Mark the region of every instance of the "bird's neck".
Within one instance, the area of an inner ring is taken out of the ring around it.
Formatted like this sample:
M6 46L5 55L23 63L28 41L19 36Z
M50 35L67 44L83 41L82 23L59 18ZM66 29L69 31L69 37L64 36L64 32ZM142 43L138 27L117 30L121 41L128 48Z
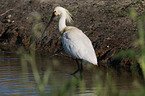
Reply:
M63 14L60 18L59 23L59 32L63 31L66 26L66 18Z

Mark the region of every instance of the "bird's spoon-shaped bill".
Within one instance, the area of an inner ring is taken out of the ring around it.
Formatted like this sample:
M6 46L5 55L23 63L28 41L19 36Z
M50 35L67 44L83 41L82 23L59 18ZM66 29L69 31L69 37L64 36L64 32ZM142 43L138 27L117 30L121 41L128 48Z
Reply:
M53 12L51 17L49 21L44 30L42 33L41 39L42 38L43 40L44 34L45 32L48 27L52 21L55 16L55 13Z

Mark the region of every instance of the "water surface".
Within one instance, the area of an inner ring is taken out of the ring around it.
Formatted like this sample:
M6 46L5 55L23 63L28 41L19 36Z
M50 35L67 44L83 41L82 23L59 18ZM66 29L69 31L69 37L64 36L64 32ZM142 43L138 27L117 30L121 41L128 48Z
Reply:
M69 75L66 73L70 73L76 70L76 62L73 60L69 58L65 57L65 58L61 57L57 57L51 58L47 56L36 56L36 65L38 69L39 73L42 79L44 76L44 74L47 70L49 75L48 84L45 88L44 93L48 94L47 95L47 96L56 95L59 91L63 90L64 86L66 86L71 80L71 82L81 78L83 82L83 84L81 84L85 87L78 87L78 90L75 84L73 85L75 86L77 90L72 94L75 94L81 96L96 96L99 92L100 96L106 96L106 94L110 94L110 96L115 96L113 92L115 90L118 94L123 93L130 93L140 89L135 82L139 82L141 78L136 78L136 77L131 74L133 73L124 70L118 71L117 69L113 68L106 68L102 67L98 68L93 66L93 65L88 68L87 66L84 66L84 70L82 75L81 77L79 73L74 76ZM34 80L34 75L30 64L28 64L27 69L22 68L21 60L20 56L14 53L2 52L0 52L0 95L3 96L3 95L10 96L17 96L21 95L26 96L35 96L39 94L37 83L35 79Z

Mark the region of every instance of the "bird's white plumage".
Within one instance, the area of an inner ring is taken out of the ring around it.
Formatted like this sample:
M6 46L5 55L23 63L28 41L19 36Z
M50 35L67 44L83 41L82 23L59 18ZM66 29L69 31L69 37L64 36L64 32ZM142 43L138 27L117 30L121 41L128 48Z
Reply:
M71 20L71 16L69 15L71 15L65 8L61 7L56 7L54 11L56 12L55 14L60 16L59 25L59 30L60 32L64 31L62 35L62 43L64 48L66 52L76 58L85 60L93 64L97 65L97 60L95 52L91 42L89 38L79 29L75 27L71 26L66 26L66 20L70 21Z
M62 43L64 48L66 52L76 58L85 60L93 64L97 64L97 62L96 55L91 42L89 38L80 30L78 28L74 27L67 26L67 29L66 27L65 32L62 37Z

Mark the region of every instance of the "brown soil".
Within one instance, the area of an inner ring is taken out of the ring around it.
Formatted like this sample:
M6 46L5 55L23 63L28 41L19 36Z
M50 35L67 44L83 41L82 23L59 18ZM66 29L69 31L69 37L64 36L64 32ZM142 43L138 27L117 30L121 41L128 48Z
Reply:
M136 37L138 33L136 26L136 22L128 16L129 10L130 8L134 8L138 12L138 16L143 13L144 9L144 1L137 0L133 2L130 0L116 0L118 1L112 0L113 1L107 0L102 1L100 0L49 0L1 0L0 3L0 41L0 50L9 51L16 51L19 47L23 46L25 49L29 50L30 44L32 40L32 34L35 29L38 31L35 38L36 44L36 49L38 53L47 54L56 54L60 55L62 54L66 55L64 51L59 51L63 49L62 47L60 35L57 28L58 22L58 18L55 18L53 22L49 27L46 32L45 36L48 36L42 42L41 38L41 33L44 29L44 27L47 23L50 18L52 12L54 8L59 5L64 7L72 13L74 22L67 25L72 25L77 27L81 29L91 40L95 49L98 58L101 64L119 64L123 66L132 64L132 62L129 58L125 58L120 60L115 61L113 58L114 54L119 51L128 49L133 48L134 37Z

